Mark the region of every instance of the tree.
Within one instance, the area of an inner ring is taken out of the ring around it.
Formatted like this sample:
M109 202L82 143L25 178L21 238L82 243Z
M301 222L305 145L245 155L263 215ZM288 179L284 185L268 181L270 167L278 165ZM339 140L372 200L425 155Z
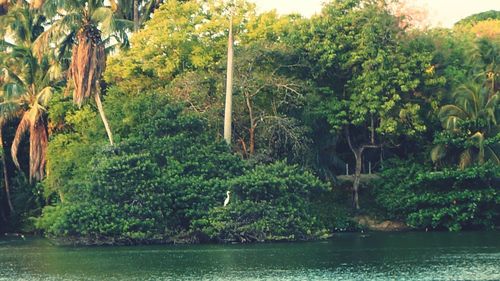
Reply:
M135 32L139 30L150 17L153 12L158 9L160 5L166 1L160 0L147 0L143 1L139 0L113 0L109 2L112 10L117 13L118 17L126 20L133 21L134 25L133 30Z
M245 24L254 12L252 7L249 3L242 1L237 1L232 12L223 1L214 0L212 1L168 1L155 11L155 16L150 20L145 28L135 33L131 39L131 48L117 55L110 58L108 69L105 74L106 82L117 86L124 91L136 93L153 90L168 95L174 100L184 102L190 105L191 110L204 113L211 120L210 126L223 128L224 100L221 94L225 88L223 73L227 70L226 66L228 34L228 19L233 12L233 20L234 40L238 41L245 32ZM235 119L234 114L231 121Z
M419 117L420 106L410 100L423 79L423 73L430 64L430 56L425 53L414 53L403 47L408 38L399 23L400 19L390 14L383 1L354 1L334 1L323 9L321 17L314 18L304 33L305 47L310 55L313 78L318 87L319 98L313 110L319 112L328 122L332 131L342 135L355 160L355 170L353 186L353 204L356 209L360 209L358 196L364 151L368 149L378 149L388 146L396 146L400 135L414 136L426 129Z
M499 67L498 63L500 59L498 51L500 47L496 41L483 37L472 39L473 45L469 52L470 71L466 75L467 80L453 88L446 101L441 105L438 116L444 130L436 135L435 145L431 153L432 161L439 165L452 164L457 163L462 170L475 163L483 163L489 160L500 164L500 148L498 144L500 137L500 128L498 124L498 119L500 114L498 85Z
M455 26L471 24L475 24L482 21L500 19L500 11L490 10L491 11L487 11L471 15L467 17L462 19L456 23L455 22Z
M231 146L232 136L232 114L233 92L233 69L234 71L233 62L234 54L233 23L232 14L231 16L229 26L228 46L227 59L227 69L226 96L224 116L224 138L227 144Z
M116 85L123 90L137 93L150 90L165 92L165 88L182 76L195 73L210 79L217 75L217 89L218 93L224 92L224 84L219 80L223 77L217 73L225 72L225 60L227 56L228 26L228 20L229 16L227 6L223 1L216 0L206 1L194 0L190 1L168 1L162 5L155 11L155 15L144 28L134 34L131 38L131 48L116 55L110 57L105 77L107 83ZM249 3L242 1L236 1L233 22L234 39L238 41L248 17L253 13L252 7ZM198 100L188 100L194 104Z
M45 157L48 140L45 114L47 105L53 90L53 82L61 78L60 66L55 62L55 58L49 53L40 58L36 57L32 50L33 44L43 28L45 18L26 6L11 11L10 33L15 43L2 42L2 51L4 52L3 85L2 89L5 106L14 106L21 119L16 131L11 150L13 160L15 165L20 168L17 156L20 143L26 131L29 131L30 140L29 165L29 180L41 180L45 174Z
M483 38L489 38L493 40L496 40L500 34L500 11L491 10L488 11L472 15L461 20L456 23L453 28L455 30L461 32L465 34L469 33L473 34L478 37Z
M274 12L268 12L258 15L248 15L243 31L239 34L238 47L236 51L237 60L235 64L235 105L234 130L241 148L242 154L246 156L254 156L258 151L259 157L279 159L286 158L290 160L299 154L304 152L307 141L304 136L305 132L301 122L297 120L298 112L304 103L305 82L296 75L301 67L300 56L288 43L291 32L297 25L295 16L279 16Z
M499 100L499 93L497 92L490 94L488 88L480 84L470 82L457 88L452 96L453 103L444 105L440 108L439 115L445 132L441 133L436 140L437 144L432 151L431 157L434 162L440 162L444 160L448 160L448 162L458 162L458 166L463 169L476 162L482 164L488 160L500 164L500 148L498 144L500 140L500 129L497 122L499 112L498 108Z
M106 238L127 241L156 241L160 237L167 239L173 234L192 230L195 226L192 222L207 213L210 208L220 205L228 186L227 180L241 174L245 164L239 156L232 154L224 142L214 142L213 135L204 118L195 113L186 110L185 105L172 103L167 95L154 93L124 93L113 87L109 89L107 103L108 112L112 113L110 121L121 140L112 150L106 147L103 136L96 125L98 121L88 106L67 116L67 120L72 125L69 131L55 135L49 146L49 175L43 185L51 191L56 191L64 195L64 201L45 208L42 220L47 233L65 236L74 234L92 239Z
M29 48L18 46L12 46L12 57L11 64L21 64L19 72L4 68L4 75L5 83L3 87L6 102L15 104L19 109L21 113L21 120L17 129L14 140L12 144L12 155L15 166L20 167L17 156L20 143L25 132L29 130L30 140L30 155L29 176L30 180L41 180L44 176L45 161L45 156L48 139L45 116L45 108L52 93L49 76L54 75L55 70L50 64L50 59L44 58L41 63L38 63L38 59L34 57Z
M49 28L42 33L35 43L35 48L39 56L49 48L49 42L62 42L59 55L72 45L72 54L68 74L68 89L73 87L73 101L81 107L82 102L93 95L108 136L110 144L114 144L111 130L103 108L100 96L100 80L106 66L106 54L105 49L106 41L112 38L120 42L126 41L128 21L115 18L116 12L109 6L105 6L105 1L100 0L84 1L64 1L50 0L44 2L42 7L46 14L53 19Z
M288 137L293 135L293 123L287 115L287 111L299 107L304 101L302 81L286 75L287 71L294 67L293 54L286 46L261 40L251 43L243 44L238 51L238 59L235 70L236 90L238 97L237 122L242 131L238 132L244 154L254 155L256 148L256 132L258 127L263 126L276 131L271 134L278 135L283 133Z

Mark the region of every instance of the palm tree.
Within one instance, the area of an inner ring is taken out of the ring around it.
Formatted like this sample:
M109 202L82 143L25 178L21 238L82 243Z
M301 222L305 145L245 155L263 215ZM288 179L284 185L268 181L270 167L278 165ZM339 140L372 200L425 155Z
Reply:
M127 42L127 31L132 22L117 18L117 11L110 6L106 6L104 0L93 0L89 1L77 0L72 1L54 0L46 0L41 7L48 17L54 18L50 26L36 41L34 46L39 58L50 46L49 42L54 42L59 45L59 57L63 57L63 53L72 45L71 58L68 74L68 87L73 88L73 101L80 106L85 99L93 96L97 105L101 118L103 122L111 145L113 145L112 133L103 108L100 96L100 79L106 67L106 43L112 41Z
M439 114L443 128L452 136L462 140L462 144L455 148L455 153L451 153L450 148L454 145L443 144L439 144L433 148L431 155L432 161L437 162L451 156L453 159L453 154L458 155L459 167L463 169L474 162L483 163L487 160L490 160L500 164L500 151L498 145L498 141L494 141L500 132L499 126L497 122L499 118L499 112L498 108L499 100L499 92L491 93L489 87L474 82L470 82L459 87L452 95L453 104L448 104L441 107ZM493 141L488 141L488 137L494 137Z
M495 93L498 89L499 78L500 72L500 45L499 43L487 38L479 38L476 42L476 47L471 57L477 62L479 62L478 66L480 69L479 76L485 77L486 81L486 85L489 89L491 93Z
M165 1L161 0L109 0L112 10L118 14L118 18L129 20L134 22L134 31L137 31L140 27L144 25L145 21L149 19L150 15Z
M17 156L20 143L25 133L29 131L30 154L29 167L29 175L30 181L33 179L40 180L44 177L45 159L46 151L48 140L45 117L46 107L50 98L52 93L51 78L57 70L52 66L49 59L45 58L39 63L37 58L32 54L30 48L19 46L13 46L11 57L11 64L20 64L19 72L4 67L4 77L5 83L3 87L6 102L18 106L21 119L16 131L11 150L14 163L20 169L20 165Z
M8 14L11 7L15 5L13 4L22 5L24 0L0 0L0 16L3 16Z
M38 36L43 30L44 18L26 6L12 10L10 25L10 36L16 43L1 42L4 57L3 61L2 78L3 82L2 89L3 107L9 106L11 112L16 112L21 120L17 128L13 142L11 151L14 164L20 169L20 165L17 156L20 143L24 135L28 130L30 147L29 174L30 183L33 179L40 180L44 177L45 157L48 140L45 115L46 107L52 93L53 81L61 78L60 68L55 59L49 52L40 58L36 57L32 50L33 44Z

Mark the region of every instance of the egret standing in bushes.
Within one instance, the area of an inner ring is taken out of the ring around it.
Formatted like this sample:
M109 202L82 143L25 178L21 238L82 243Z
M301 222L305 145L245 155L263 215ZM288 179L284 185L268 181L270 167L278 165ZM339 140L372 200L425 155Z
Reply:
M227 196L224 202L224 207L225 207L229 204L230 198L230 193L232 192L228 191L226 192Z

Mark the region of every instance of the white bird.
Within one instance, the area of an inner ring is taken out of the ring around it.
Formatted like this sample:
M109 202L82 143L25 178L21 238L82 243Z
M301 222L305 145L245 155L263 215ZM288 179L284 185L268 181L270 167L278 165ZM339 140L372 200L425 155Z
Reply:
M227 196L224 202L224 207L225 207L229 204L230 198L230 193L232 192L228 191L226 192Z

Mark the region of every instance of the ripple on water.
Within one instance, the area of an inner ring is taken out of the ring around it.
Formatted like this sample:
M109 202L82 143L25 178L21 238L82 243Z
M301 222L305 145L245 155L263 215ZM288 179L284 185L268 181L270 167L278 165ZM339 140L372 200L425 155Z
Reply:
M498 232L470 234L407 234L375 235L361 240L355 235L348 235L326 242L247 245L142 246L138 247L92 247L86 248L56 247L39 238L24 242L0 240L0 281L7 280L111 280L258 280L409 280L468 280L475 281L500 280L500 245Z

